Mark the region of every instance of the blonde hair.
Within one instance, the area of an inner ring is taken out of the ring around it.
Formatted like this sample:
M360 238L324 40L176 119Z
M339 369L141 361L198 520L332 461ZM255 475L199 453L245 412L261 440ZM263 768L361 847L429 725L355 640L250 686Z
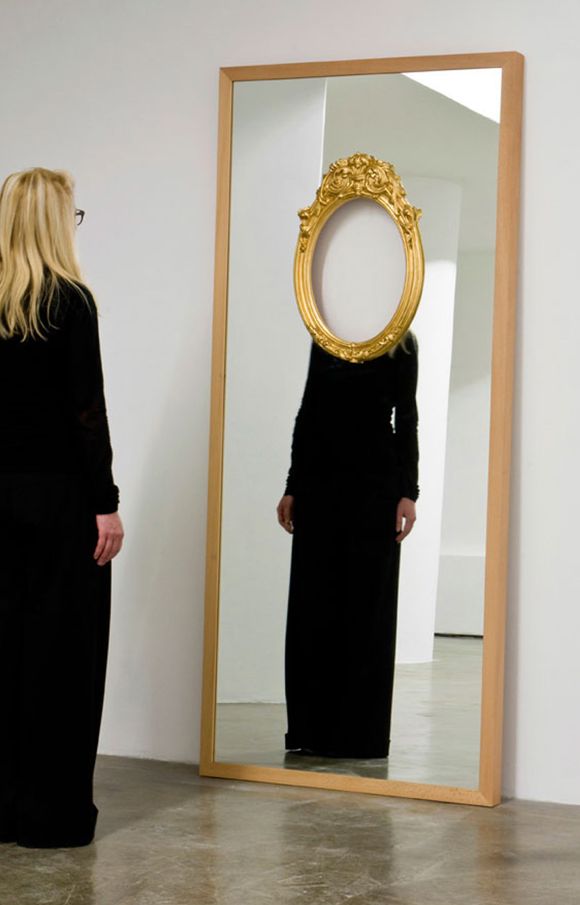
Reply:
M44 338L50 322L50 310L59 288L59 280L75 287L84 298L82 288L77 285L82 279L75 246L74 181L67 172L36 167L7 176L0 191L0 338L19 336L24 340L28 338Z
M400 348L406 353L409 354L413 351L417 352L418 346L416 335L411 330L407 330L395 346L388 350L387 354L392 358Z

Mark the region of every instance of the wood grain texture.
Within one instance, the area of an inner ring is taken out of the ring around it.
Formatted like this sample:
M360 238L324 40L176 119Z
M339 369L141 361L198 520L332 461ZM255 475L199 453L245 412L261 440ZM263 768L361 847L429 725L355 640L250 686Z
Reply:
M479 68L501 68L515 56L521 56L513 51L492 53L462 54L384 58L335 61L295 63L237 67L226 67L222 70L234 81L245 81L277 79L327 77L349 75L367 75L371 74Z
M219 631L219 605L222 489L223 463L227 312L230 201L231 145L233 88L231 80L221 71L219 87L220 96L219 108L217 185L214 297L210 422L210 436L208 490L204 645L200 767L204 768L214 761L218 641Z
M242 764L214 762L203 775L245 781L255 781L336 791L348 791L356 793L439 801L460 804L485 805L489 804L478 790L457 787L379 779L349 775Z
M512 437L513 387L520 194L521 127L523 79L523 56L514 54L503 66L497 196L496 254L492 354L491 399L487 518L481 729L480 790L494 805L501 799L501 775L506 609L510 500L510 472Z
M220 104L219 123L213 343L208 504L205 623L200 774L207 776L494 807L501 799L501 771L510 476L513 397L513 360L515 331L520 185L521 128L524 56L516 52L501 52L282 64L223 68L220 72ZM502 94L498 168L496 246L487 517L484 632L479 789L472 789L229 763L215 762L215 736L219 609L219 587L224 417L231 155L233 86L235 81L319 77L476 68L502 68Z

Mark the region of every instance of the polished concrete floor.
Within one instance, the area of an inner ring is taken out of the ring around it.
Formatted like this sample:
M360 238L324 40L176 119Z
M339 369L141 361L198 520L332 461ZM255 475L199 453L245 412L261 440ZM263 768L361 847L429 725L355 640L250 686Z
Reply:
M286 708L283 704L221 704L217 707L216 757L218 761L278 766L294 769L303 769L474 788L478 786L482 645L481 639L444 637L435 637L433 662L397 665L395 678L390 756L383 760L343 760L298 756L285 753Z
M44 851L21 849L13 845L0 845L0 905L577 905L580 901L580 807L511 801L491 809L198 778L192 766L101 757L97 769L96 796L100 811L96 843L84 849Z

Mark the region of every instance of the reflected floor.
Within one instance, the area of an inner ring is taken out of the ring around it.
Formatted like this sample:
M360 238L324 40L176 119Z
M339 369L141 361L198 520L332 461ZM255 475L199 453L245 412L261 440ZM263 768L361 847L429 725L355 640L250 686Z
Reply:
M216 760L222 761L351 774L363 776L476 788L478 784L482 643L481 639L436 637L433 662L421 664L401 664L396 667L390 754L388 759L365 760L333 759L288 754L283 748L286 725L285 704L219 704L217 713Z

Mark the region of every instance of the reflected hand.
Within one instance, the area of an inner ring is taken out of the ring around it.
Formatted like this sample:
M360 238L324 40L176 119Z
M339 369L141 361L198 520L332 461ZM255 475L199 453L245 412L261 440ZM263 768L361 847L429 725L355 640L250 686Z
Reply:
M396 536L396 542L401 543L408 535L412 529L416 520L416 511L415 502L408 498L403 497L398 504L396 512L396 531L398 532Z
M109 514L100 514L96 515L96 521L98 533L98 541L93 556L99 566L103 566L116 556L120 550L123 542L124 532L122 523L119 514L116 512Z
M284 495L277 506L277 515L279 524L289 533L293 533L294 527L293 521L294 505L294 497L290 495Z

